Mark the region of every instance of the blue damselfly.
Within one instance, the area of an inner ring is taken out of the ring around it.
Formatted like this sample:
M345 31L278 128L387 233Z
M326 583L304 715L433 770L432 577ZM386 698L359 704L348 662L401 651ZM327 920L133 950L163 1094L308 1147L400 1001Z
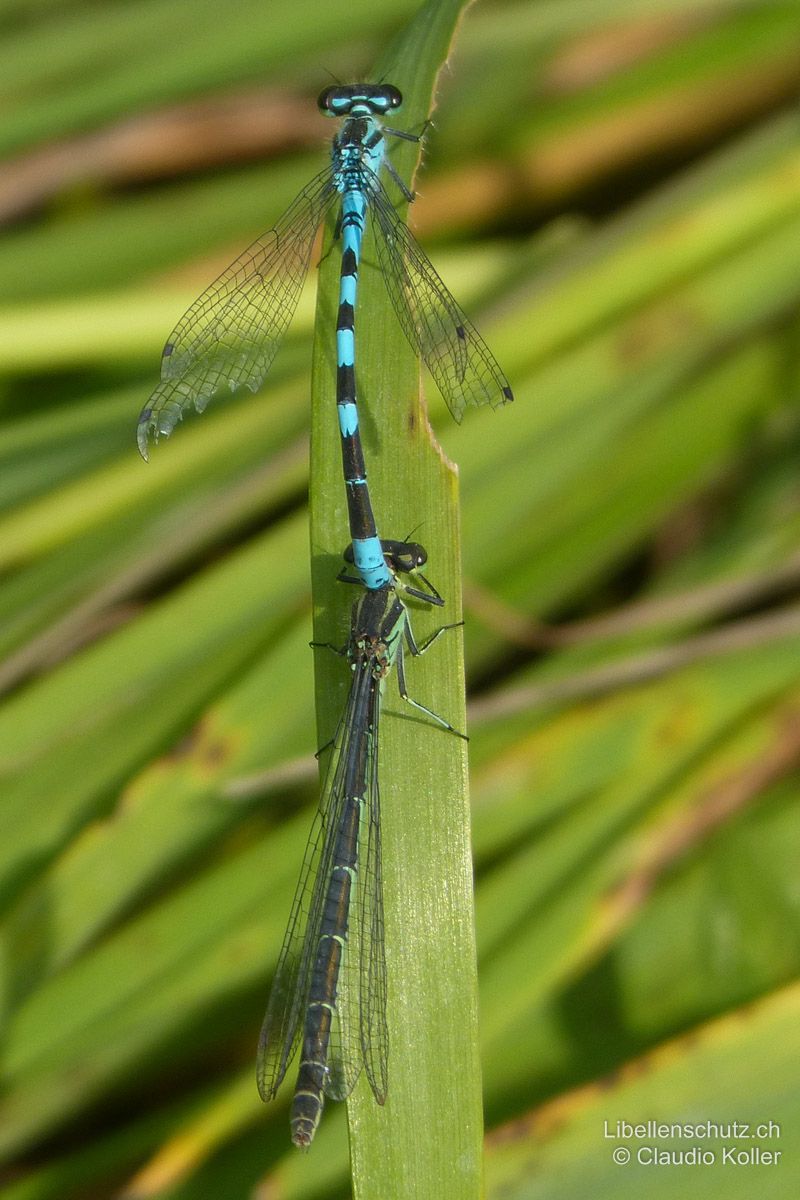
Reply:
M372 212L379 266L405 334L430 370L454 418L460 422L466 405L500 405L513 399L509 383L481 336L471 324L392 205L378 175L384 166L407 201L413 198L386 155L386 135L418 142L419 136L385 126L382 116L401 107L402 94L390 84L328 87L318 98L322 113L344 120L332 143L331 163L303 189L278 223L243 252L188 309L164 346L160 381L138 419L138 445L146 459L150 437L168 436L190 406L201 412L219 390L246 387L255 392L266 375L295 310L320 223L338 200L342 255L337 332L337 399L354 562L366 588L382 588L392 582L380 545L368 493L356 404L354 318L362 237L367 213Z

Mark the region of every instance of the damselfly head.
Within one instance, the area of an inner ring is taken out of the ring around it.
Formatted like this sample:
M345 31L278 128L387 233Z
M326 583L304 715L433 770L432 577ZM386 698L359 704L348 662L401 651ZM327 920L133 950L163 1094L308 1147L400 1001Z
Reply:
M388 539L381 539L381 545L382 551L387 565L394 573L405 574L413 572L424 566L427 561L427 552L421 544L413 542ZM354 563L354 552L352 542L345 549L343 556L348 565Z
M381 545L387 565L396 572L403 573L410 573L425 565L427 561L427 552L419 543L382 540Z
M353 85L334 85L323 90L318 97L318 106L321 112L332 117L382 115L401 106L402 102L402 93L391 84L355 84Z

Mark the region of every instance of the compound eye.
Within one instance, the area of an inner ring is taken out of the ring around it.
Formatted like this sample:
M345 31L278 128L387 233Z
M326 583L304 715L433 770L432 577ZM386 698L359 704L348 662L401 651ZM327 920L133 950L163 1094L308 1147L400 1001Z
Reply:
M348 109L348 98L343 88L336 86L330 86L322 91L319 96L317 102L319 110L325 115L334 117L339 116Z
M397 88L392 85L386 85L385 93L388 103L388 107L392 109L397 109L402 105L403 99L402 94Z
M403 542L385 541L382 544L387 565L397 572L406 573L413 570L414 562L413 556Z

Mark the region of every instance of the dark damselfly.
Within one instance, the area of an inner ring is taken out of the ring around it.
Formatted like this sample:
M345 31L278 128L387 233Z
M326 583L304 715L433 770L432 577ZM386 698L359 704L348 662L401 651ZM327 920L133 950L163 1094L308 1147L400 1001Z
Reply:
M292 1142L306 1148L314 1137L326 1096L340 1100L350 1095L363 1066L377 1103L384 1104L388 1086L388 1043L378 768L381 695L388 672L394 667L401 697L447 730L463 737L450 723L407 695L404 667L404 647L414 656L421 654L450 626L442 626L417 646L401 594L441 607L442 598L418 570L426 561L425 551L416 543L383 542L383 550L393 581L382 588L364 589L353 606L347 647L336 651L347 658L352 674L348 698L334 740L331 760L304 859L260 1037L257 1072L259 1090L264 1101L273 1099L300 1045L300 1065L290 1117ZM427 591L396 581L399 572L416 572Z

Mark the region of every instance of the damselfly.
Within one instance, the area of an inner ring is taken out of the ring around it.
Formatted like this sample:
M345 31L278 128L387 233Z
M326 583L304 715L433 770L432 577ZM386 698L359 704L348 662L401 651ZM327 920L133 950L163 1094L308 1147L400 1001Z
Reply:
M337 333L337 398L350 523L356 566L367 588L383 588L392 582L378 539L367 488L356 401L354 318L362 237L367 211L372 212L379 266L404 332L430 370L455 420L460 421L467 404L497 406L513 399L509 383L486 344L460 308L394 208L378 176L384 166L407 201L413 198L386 155L385 134L417 142L420 137L383 125L382 116L401 107L402 95L392 84L331 86L320 94L318 105L324 114L344 119L332 144L331 163L304 188L277 224L242 253L184 314L163 349L160 382L139 417L138 445L147 459L149 438L169 435L190 406L201 412L222 388L257 390L267 373L296 308L318 226L337 201L341 202L338 223L343 243Z
M412 655L422 654L449 626L442 626L418 646L413 637L408 612L399 592L439 607L443 599L417 570L426 560L424 549L414 543L385 542L383 547L392 582L384 587L363 591L353 606L348 644L339 653L347 657L352 674L348 698L333 744L333 754L304 859L260 1037L257 1072L259 1091L265 1101L273 1098L300 1044L301 1048L299 1071L291 1111L292 1142L301 1148L310 1145L321 1115L325 1096L340 1100L350 1095L363 1066L377 1102L383 1104L388 1090L388 1043L378 768L380 703L385 678L394 665L401 697L451 732L458 733L450 723L407 695L403 663L404 643ZM429 590L423 591L396 581L398 572L415 572Z

